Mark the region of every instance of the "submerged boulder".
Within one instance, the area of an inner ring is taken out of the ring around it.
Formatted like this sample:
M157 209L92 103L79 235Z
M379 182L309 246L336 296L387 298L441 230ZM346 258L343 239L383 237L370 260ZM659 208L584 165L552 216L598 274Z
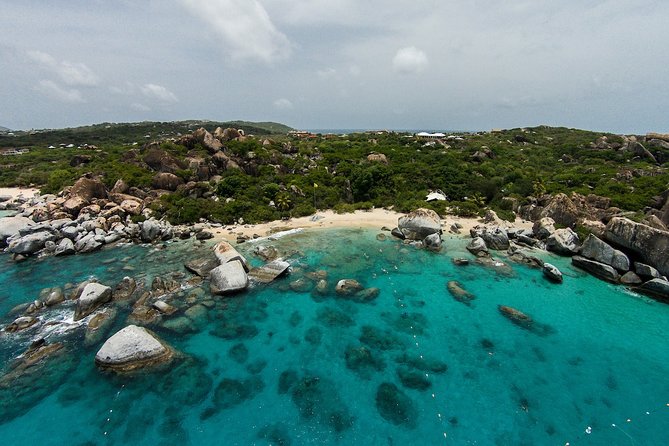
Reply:
M129 325L115 334L106 341L95 356L95 362L100 368L109 369L120 372L125 372L165 362L171 359L173 353L171 349L147 329L133 325Z
M398 219L398 227L400 231L406 239L422 241L430 234L441 233L441 224L439 216L435 211L423 208L419 208Z
M376 406L379 413L382 417L391 423L397 425L405 425L408 427L415 427L417 417L417 413L413 401L401 390L395 384L384 382L377 387L376 400Z
M212 294L227 294L237 292L247 288L249 281L245 268L240 260L235 260L223 264L214 269L210 273L210 286Z
M475 299L475 295L464 289L461 284L457 281L449 281L447 284L447 288L449 292L455 300L469 305L471 301Z
M336 293L342 295L351 295L363 290L364 287L356 280L352 279L343 279L338 281L335 288Z
M517 325L527 328L532 325L533 321L531 317L520 311L514 308L502 305L498 305L498 309L502 315L506 317L510 320Z

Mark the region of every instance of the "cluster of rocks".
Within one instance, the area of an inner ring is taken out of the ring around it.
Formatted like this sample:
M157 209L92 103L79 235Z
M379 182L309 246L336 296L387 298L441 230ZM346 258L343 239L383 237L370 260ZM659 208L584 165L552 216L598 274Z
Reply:
M669 249L669 231L665 231L621 217L612 217L598 236L591 232L585 240L580 240L578 235L570 228L555 229L556 221L550 217L543 217L536 220L531 230L512 228L501 225L479 225L469 231L472 239L467 246L468 250L477 257L488 258L491 251L507 251L511 259L533 266L542 268L545 276L551 281L562 282L562 274L558 268L533 257L526 256L518 248L535 248L544 249L563 256L570 256L574 265L601 279L634 287L638 291L663 300L669 300L669 282L666 278L669 273L669 261L666 255Z
M429 209L419 208L398 219L398 226L391 231L392 235L402 240L409 244L414 244L432 251L440 251L442 248L442 233L441 220L438 214L434 211Z
M29 199L18 205L19 215L0 219L0 244L18 260L35 255L65 255L90 252L107 245L123 241L151 242L171 239L175 232L169 223L148 218L149 212L145 210L144 221L135 224L133 217L140 216L144 204L141 198L114 191L126 189L120 183L108 194L102 182L89 176L84 176L59 197L52 195L39 195Z

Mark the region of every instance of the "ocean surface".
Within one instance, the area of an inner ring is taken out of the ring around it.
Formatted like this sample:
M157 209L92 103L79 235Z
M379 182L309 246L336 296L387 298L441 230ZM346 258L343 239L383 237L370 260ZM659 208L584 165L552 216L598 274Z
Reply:
M540 271L506 261L509 267L455 266L453 257L474 258L464 251L466 240L447 235L442 253L421 251L393 239L377 240L377 230L315 230L239 245L253 265L263 264L252 252L257 245L275 246L292 265L291 275L232 297L211 297L207 283L186 285L192 276L183 269L183 262L209 253L212 245L181 241L159 246L121 246L86 255L12 263L7 256L0 257L0 323L7 324L17 316L8 314L15 306L36 299L43 288L73 284L92 277L112 286L127 275L150 284L154 277L173 278L184 286L165 299L180 310L148 327L182 354L168 366L122 376L97 370L93 357L106 338L125 325L130 308L119 303L115 323L101 339L86 339L84 326L71 322L72 304L53 307L40 317L68 321L69 325L33 327L17 334L0 333L1 374L10 373L14 360L36 337L66 344L63 352L17 377L0 377L0 434L3 444L84 445L566 445L669 445L669 306L592 278L569 265L569 260L535 252L559 267L566 276L562 285L546 282ZM340 297L333 291L337 280L356 279L366 288L379 288L356 299ZM533 324L521 327L499 313L498 305L508 305L533 317ZM455 280L476 298L466 302L455 300L447 290L447 282ZM326 278L328 286L322 294L313 290L318 280Z

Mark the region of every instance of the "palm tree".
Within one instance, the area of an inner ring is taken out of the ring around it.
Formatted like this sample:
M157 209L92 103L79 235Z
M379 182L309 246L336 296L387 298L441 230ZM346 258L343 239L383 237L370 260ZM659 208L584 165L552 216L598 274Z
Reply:
M292 203L288 194L284 192L284 193L277 194L275 198L275 202L278 210L283 211L290 209Z

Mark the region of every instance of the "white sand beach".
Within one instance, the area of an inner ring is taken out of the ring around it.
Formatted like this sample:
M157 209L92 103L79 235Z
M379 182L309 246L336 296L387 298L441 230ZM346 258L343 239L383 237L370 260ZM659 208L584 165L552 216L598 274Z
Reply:
M252 225L235 225L222 228L213 228L211 231L218 240L224 239L235 242L238 236L246 236L251 238L259 236L264 237L280 231L295 229L332 228L363 228L380 230L384 227L391 229L397 226L399 218L406 214L384 209L374 209L369 211L355 211L354 213L338 214L331 210L321 211L312 216L303 217ZM483 223L480 219L448 216L442 220L443 231L447 231L454 222L462 225L461 233L467 235L470 229ZM517 220L513 223L508 223L508 226L523 228L531 228L533 223L522 220Z

